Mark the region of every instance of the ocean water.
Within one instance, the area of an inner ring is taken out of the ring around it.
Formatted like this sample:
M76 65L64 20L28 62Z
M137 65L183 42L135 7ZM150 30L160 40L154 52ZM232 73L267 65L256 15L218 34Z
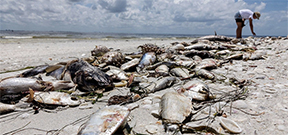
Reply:
M94 32L90 33L78 32L58 31L30 31L10 30L0 30L0 38L3 39L18 39L33 38L37 39L42 38L56 38L77 39L104 39L104 38L108 40L111 39L187 39L200 37L205 35L185 34L154 34L134 33L104 33Z

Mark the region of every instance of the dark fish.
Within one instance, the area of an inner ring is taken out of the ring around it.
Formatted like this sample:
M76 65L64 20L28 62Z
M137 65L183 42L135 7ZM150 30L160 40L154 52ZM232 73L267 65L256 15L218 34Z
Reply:
M52 76L59 80L61 79L61 76L65 68L65 66L63 66L53 71L46 73L47 76Z
M50 66L48 65L41 65L39 66L38 66L32 69L28 70L24 72L19 75L21 77L29 77L34 76L41 73L45 73L46 72L46 68Z
M194 50L190 50L188 51L183 52L183 56L184 55L187 57L192 57L196 55L202 58L213 58L214 56L215 55L208 51L200 51Z
M62 79L67 71L70 75L74 83L78 85L77 88L82 91L93 91L97 89L95 88L105 88L113 86L113 82L111 77L106 74L98 68L89 64L89 63L85 61L78 59L80 60L74 60L67 64L65 70L62 74Z

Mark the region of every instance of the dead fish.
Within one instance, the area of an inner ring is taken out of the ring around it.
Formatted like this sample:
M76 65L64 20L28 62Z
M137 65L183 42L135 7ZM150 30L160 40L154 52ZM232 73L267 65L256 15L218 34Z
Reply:
M242 59L243 54L241 53L237 53L239 54L235 54L228 57L225 59L231 60L231 59L235 60Z
M144 54L141 59L139 65L138 63L138 68L139 66L141 70L142 69L146 66L154 64L155 60L156 62L156 57L155 52L148 52Z
M208 94L209 93L209 89L208 85L207 85L203 82L199 80L193 80L186 82L183 86L184 89L193 91L198 92L205 94Z
M67 105L72 106L76 106L80 105L80 101L78 100L72 100L72 97L67 93L52 91L50 92L35 92L34 95L34 101L45 104L50 105L56 105L65 106Z
M91 51L91 55L94 56L98 56L96 57L101 56L110 51L106 46L98 45L96 45L94 49Z
M29 77L37 75L41 73L45 73L46 72L46 68L50 66L48 65L41 65L37 66L34 68L26 71L20 74L19 77Z
M162 53L163 51L164 53L164 50L156 45L155 44L147 43L148 44L141 45L137 47L137 49L140 48L142 53L144 54L148 52L156 52L158 54Z
M148 85L147 89L146 87L147 93L151 93L165 88L168 87L169 87L176 81L176 77L165 77L161 79L160 79L155 82L151 83L149 87Z
M213 58L214 56L215 55L208 51L203 50L205 51L201 50L203 51L192 50L188 50L190 51L184 51L182 54L188 57L192 57L196 55L197 55L202 58Z
M254 54L253 52L249 58L249 60L255 60L264 59L267 54L267 52L260 50L255 51Z
M62 79L61 78L62 73L64 72L65 66L63 66L59 67L59 68L45 74L48 76L51 76L57 79L58 80Z
M169 67L168 66L163 64L163 65L158 66L155 70L155 72L162 76L168 76L169 74Z
M217 64L215 60L213 59L205 59L203 60L198 64L196 66L197 69L213 69L217 68Z
M9 79L2 80L0 83L0 97L7 94L15 94L23 92L29 91L29 88L31 88L38 91L44 91L53 89L53 85L51 82L47 81L43 81L38 79L32 78L7 78Z
M182 123L190 114L191 113L192 103L187 97L176 92L167 92L161 97L160 106L161 110L160 111L160 115L165 123Z
M172 53L168 52L166 53L162 53L158 55L157 56L157 61L169 61L169 59L174 55Z
M191 49L198 50L214 50L219 48L216 46L214 46L206 44L195 44L190 46L185 47L185 50L193 50Z
M174 68L170 70L170 73L175 76L182 78L187 78L191 77L189 73L189 70L185 68Z
M230 54L232 52L228 50L221 50L223 51L219 51L215 54L218 55L223 55Z
M205 69L198 69L200 70L196 70L196 75L200 77L204 77L202 78L213 80L215 77L215 75L209 71Z
M184 61L186 60L176 60L177 65L178 65L188 68L194 68L194 67L196 64L194 60Z
M129 79L126 75L125 71L122 70L118 68L113 68L115 69L111 69L106 72L106 74L110 76L111 77L113 78L111 79L122 80L128 80Z
M56 80L55 81L51 81L53 86L53 89L56 90L67 90L75 87L78 86L71 81Z
M98 88L104 88L111 87L113 86L113 82L112 78L98 68L89 64L88 62L81 60L76 60L72 61L66 65L65 70L62 74L62 78L64 77L65 73L66 73L70 74L71 78L76 85L77 83L77 88L82 91L94 91Z
M169 50L173 52L177 52L181 50L182 50L186 49L183 47L185 46L181 44L178 44L174 45L168 48Z
M146 70L154 70L161 65L165 65L169 68L179 67L180 65L179 66L176 62L172 61L162 61L164 62L159 62L152 65L146 67Z
M203 101L208 99L209 93L209 88L204 82L197 80L194 80L186 82L183 86L184 90L180 90L183 94L184 95L188 97L191 101L194 100Z
M123 124L124 124L128 116L129 116L130 110L126 107L118 105L110 105L112 106L107 106L95 112L90 118L84 125L80 130L78 133L78 135L111 135Z
M228 42L232 40L234 38L225 36L217 35L207 35L209 36L205 36L198 38L198 40L202 40L217 41L227 41Z
M195 64L199 64L202 60L202 58L196 55L194 56L193 57L194 62L195 60Z
M103 63L106 63L108 65L113 65L119 67L125 62L125 56L120 52L112 51L114 52L108 52L103 55L100 60L102 64Z
M16 105L9 104L5 104L0 102L0 114L2 114L14 111L16 109Z
M139 63L140 59L139 58L136 58L132 59L132 60L125 63L121 65L120 69L124 71L132 69L136 67Z

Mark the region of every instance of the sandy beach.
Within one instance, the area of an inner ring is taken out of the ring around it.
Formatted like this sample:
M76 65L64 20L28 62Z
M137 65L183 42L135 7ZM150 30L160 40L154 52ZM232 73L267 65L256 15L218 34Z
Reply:
M244 100L238 100L226 106L223 110L229 118L235 121L244 130L239 134L252 135L266 135L271 134L280 135L288 134L288 129L286 128L288 124L288 86L287 82L288 78L288 40L281 39L269 40L255 46L258 50L262 50L266 52L265 59L243 61L245 60L233 60L233 63L228 63L212 71L219 73L224 73L228 76L251 80L252 84L248 88L249 92L248 97ZM163 40L147 39L117 39L113 40L95 39L1 39L0 44L1 48L0 53L0 79L16 75L23 72L26 67L36 66L46 64L54 64L60 62L66 62L76 58L82 58L91 56L91 51L97 45L103 45L109 48L118 49L122 52L138 52L137 46L149 43L155 44L159 46L165 45L169 45L174 42L182 42L191 43L194 39L190 39L167 39ZM32 109L22 112L14 112L3 115L0 115L0 134L17 134L21 135L36 134L77 134L80 126L87 121L88 117L94 112L107 105L108 98L116 94L120 94L124 95L129 93L129 90L122 88L116 88L111 91L103 93L103 97L90 108L84 109L79 109L79 107L59 107L54 110L41 110L36 115ZM145 134L165 134L161 119L154 117L151 112L159 109L159 98L168 91L174 91L173 87L153 93L137 102L131 104L139 107L131 111L128 122L134 133ZM207 81L207 85L212 89L216 90L227 91L233 87ZM213 123L208 123L220 133L227 134L220 125L217 117ZM204 110L202 115L192 117L198 117L207 116L208 110ZM223 102L211 107L212 112L218 109L214 106L223 105ZM234 108L229 108L233 105Z

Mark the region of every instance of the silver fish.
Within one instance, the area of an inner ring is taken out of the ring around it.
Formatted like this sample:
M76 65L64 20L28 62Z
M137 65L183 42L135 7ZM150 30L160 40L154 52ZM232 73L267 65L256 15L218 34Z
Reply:
M190 77L189 70L185 68L174 68L170 70L171 74L172 74L178 77L183 78L189 78Z
M67 105L72 106L76 106L80 105L80 101L78 100L72 100L70 95L67 93L52 91L50 92L35 92L34 95L34 101L45 104L50 105L60 105L65 106Z
M132 59L132 60L125 63L121 65L120 69L124 71L129 70L131 68L136 67L139 63L140 59L139 58L136 58Z
M202 78L213 80L215 77L215 75L209 71L205 69L198 69L200 70L196 70L196 75L199 77L204 77Z
M141 59L139 65L138 63L138 68L139 66L142 70L145 66L152 65L156 60L156 56L154 52L148 52L144 54Z
M78 135L112 135L126 120L130 112L130 110L126 107L118 105L110 105L112 106L107 106L95 112L85 124L78 133Z
M115 69L111 69L105 73L114 79L121 80L126 80L130 79L126 76L126 72L118 68L113 68Z
M215 60L213 59L211 59L207 58L209 59L204 59L198 64L197 64L196 68L199 69L213 69L217 68L217 64Z
M147 89L146 87L147 93L151 93L156 91L161 90L172 85L176 80L176 77L171 77L167 76L169 77L165 77L156 81L156 82L151 83L149 87L148 85Z
M9 79L5 79L0 82L0 97L7 94L14 94L29 91L29 87L30 88L34 90L41 91L53 89L53 87L52 83L48 81L44 81L32 78L7 78Z

